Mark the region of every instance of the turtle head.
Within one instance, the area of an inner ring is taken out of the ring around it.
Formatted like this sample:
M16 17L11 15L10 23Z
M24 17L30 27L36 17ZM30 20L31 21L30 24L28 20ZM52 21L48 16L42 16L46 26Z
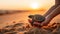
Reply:
M27 17L32 18L33 18L34 15L30 15Z

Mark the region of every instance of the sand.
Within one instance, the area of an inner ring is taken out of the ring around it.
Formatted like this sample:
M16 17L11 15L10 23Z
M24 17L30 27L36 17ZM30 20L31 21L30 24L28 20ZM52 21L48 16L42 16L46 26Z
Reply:
M60 15L57 16L50 22L49 27L46 26L42 28L31 27L31 26L28 22L28 15L33 14L39 14L43 15L46 11L34 11L36 12L32 11L27 11L29 12L24 12L13 14L0 15L0 34L59 34L60 30L59 27L60 29L60 24L56 24L59 23L60 23ZM52 26L52 25L54 22L55 24ZM54 25L55 25L55 26L54 27ZM45 27L46 27L46 28L45 29Z

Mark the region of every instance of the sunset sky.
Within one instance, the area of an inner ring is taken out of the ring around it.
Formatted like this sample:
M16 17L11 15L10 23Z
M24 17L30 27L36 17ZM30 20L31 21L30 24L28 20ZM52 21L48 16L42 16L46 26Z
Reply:
M47 9L53 5L54 5L54 0L0 0L0 11L1 9L6 10L28 10L36 8L43 8Z

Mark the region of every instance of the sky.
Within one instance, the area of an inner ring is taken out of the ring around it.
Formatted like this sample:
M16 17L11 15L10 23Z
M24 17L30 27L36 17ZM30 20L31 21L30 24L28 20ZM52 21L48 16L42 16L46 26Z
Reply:
M32 3L38 3L39 8L43 8L47 9L53 5L54 5L54 0L0 0L0 9L7 10L29 10L33 8L30 6Z

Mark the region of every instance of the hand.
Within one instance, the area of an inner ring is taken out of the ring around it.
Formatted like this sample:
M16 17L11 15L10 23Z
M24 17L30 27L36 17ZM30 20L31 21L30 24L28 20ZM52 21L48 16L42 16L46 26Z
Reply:
M41 23L39 22L34 22L33 25L37 27L40 27L47 26L49 22L48 21L47 19Z
M37 22L35 22L34 21L33 26L38 27L42 27L41 23Z

